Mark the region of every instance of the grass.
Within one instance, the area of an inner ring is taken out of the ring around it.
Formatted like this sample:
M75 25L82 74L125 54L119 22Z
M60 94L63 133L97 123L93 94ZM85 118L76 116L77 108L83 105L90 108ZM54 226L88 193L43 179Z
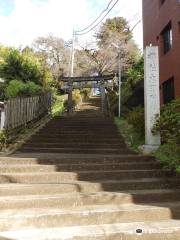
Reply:
M125 141L131 149L135 151L135 152L139 152L138 146L139 148L139 146L144 144L144 137L143 137L138 133L134 130L133 126L129 124L125 118L118 118L116 117L114 121L117 126L119 131L125 140Z
M52 107L52 116L57 116L62 114L65 110L64 103L67 99L68 96L66 95L56 95L56 99L54 105Z

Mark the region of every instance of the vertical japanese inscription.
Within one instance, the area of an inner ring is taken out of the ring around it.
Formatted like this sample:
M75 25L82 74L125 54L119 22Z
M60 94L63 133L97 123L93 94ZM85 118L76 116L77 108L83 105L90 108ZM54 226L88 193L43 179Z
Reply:
M156 119L156 116L160 114L160 110L159 89L159 64L158 47L147 47L145 51L145 90L144 88L145 94L145 126L146 144L149 145L159 145L160 143L160 136L158 135L154 136L152 133L152 129Z

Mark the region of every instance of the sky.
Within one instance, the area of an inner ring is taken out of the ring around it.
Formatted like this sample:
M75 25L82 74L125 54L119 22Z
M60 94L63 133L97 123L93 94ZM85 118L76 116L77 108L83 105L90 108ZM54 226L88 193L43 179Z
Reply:
M17 46L15 47L31 45L34 39L41 36L46 36L50 34L64 39L67 41L72 38L72 31L73 27L78 30L84 28L92 22L100 13L104 9L105 9L110 0L0 0L0 43L9 46ZM129 22L130 26L133 27L138 20L142 18L141 0L119 0L118 3L108 16L108 18L121 16L126 18ZM142 50L142 21L134 30L134 39ZM94 34L93 30L90 34L79 37L78 41L89 41Z

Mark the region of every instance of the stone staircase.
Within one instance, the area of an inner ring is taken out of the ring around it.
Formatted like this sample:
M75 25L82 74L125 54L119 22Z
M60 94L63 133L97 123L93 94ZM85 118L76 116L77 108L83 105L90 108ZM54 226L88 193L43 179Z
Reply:
M93 98L90 102L85 104L73 116L56 117L37 133L17 152L11 156L0 158L0 208L1 212L0 219L0 239L13 240L120 240L180 240L180 180L167 171L162 171L159 164L154 158L150 157L137 155L128 149L113 123L112 119L103 116L99 109L99 98Z

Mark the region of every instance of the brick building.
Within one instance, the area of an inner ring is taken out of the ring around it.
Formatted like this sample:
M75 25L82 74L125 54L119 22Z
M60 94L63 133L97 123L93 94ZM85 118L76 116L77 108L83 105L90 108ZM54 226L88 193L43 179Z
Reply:
M166 103L170 102L174 98L180 97L180 0L142 0L143 4L143 20L144 42L144 48L150 44L159 46L160 66L160 85L161 99L161 103Z

